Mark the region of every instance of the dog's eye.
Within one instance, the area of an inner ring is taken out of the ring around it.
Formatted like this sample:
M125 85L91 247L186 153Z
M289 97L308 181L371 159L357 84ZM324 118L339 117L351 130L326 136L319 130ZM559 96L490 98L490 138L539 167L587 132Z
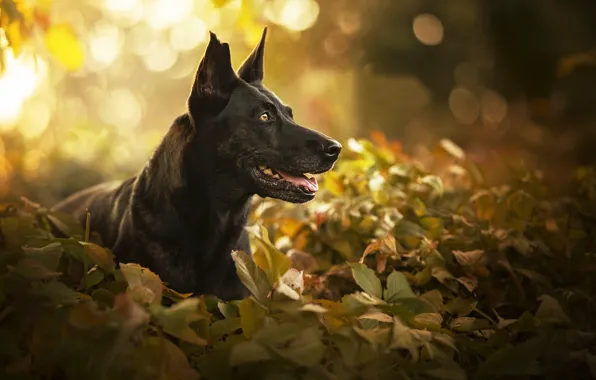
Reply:
M259 116L259 120L266 122L271 120L271 116L269 112L264 112Z

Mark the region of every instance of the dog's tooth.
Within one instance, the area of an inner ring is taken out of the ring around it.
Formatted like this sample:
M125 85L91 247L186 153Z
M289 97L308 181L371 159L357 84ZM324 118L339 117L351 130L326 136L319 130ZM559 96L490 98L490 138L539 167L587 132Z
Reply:
M259 169L264 170L267 168L265 167L267 166L261 165L260 164Z
M280 175L276 173L274 175L273 173L273 178L280 179L281 179Z
M268 175L273 175L273 173L271 169L270 168L266 168L265 170L264 168L264 173Z
M314 177L314 175L310 173L305 173L303 174L306 178L310 179Z

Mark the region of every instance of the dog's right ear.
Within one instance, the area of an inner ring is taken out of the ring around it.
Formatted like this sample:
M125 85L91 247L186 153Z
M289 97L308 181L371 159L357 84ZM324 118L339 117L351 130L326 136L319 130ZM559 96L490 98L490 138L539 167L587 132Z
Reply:
M263 64L265 52L265 41L267 38L267 27L264 28L261 37L261 39L255 48L252 52L244 62L238 71L238 76L244 80L249 83L255 83L263 81Z
M239 80L232 67L229 44L220 42L214 32L210 32L210 40L205 52L204 56L199 65L188 101L188 105L191 117L198 119L207 116L212 116L216 115L223 110L227 104L231 95Z

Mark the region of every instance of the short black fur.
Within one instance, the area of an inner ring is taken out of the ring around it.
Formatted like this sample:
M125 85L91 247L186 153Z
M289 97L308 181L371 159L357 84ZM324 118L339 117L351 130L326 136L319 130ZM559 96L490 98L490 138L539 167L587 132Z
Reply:
M237 277L230 251L238 249L251 253L245 228L253 195L276 198L295 203L307 202L314 197L314 190L265 174L264 167L298 177L305 173L321 173L331 169L339 156L341 145L329 137L296 124L290 109L263 85L263 59L267 28L261 40L236 74L232 68L228 43L220 42L213 33L197 72L188 100L188 112L176 119L148 162L139 174L122 182L101 184L74 194L54 207L58 211L74 214L83 224L87 208L91 214L91 229L99 233L105 245L111 248L119 262L136 262L154 271L176 291L200 294L212 294L224 299L238 299L246 295L246 290Z

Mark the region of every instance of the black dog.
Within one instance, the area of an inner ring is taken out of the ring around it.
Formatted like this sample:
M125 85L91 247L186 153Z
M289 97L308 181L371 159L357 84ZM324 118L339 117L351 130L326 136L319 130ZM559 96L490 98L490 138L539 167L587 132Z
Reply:
M313 199L319 186L312 175L330 170L339 156L342 145L324 135L298 125L293 119L292 110L262 85L264 45L267 32L266 27L260 42L236 74L231 65L229 46L210 32L210 41L198 69L188 100L188 112L176 119L149 161L138 175L119 183L98 185L74 194L54 207L58 211L74 214L84 223L87 208L91 214L91 229L99 233L105 245L111 248L119 262L136 262L154 271L176 291L212 294L224 299L239 299L247 293L237 276L230 252L236 248L250 253L248 237L244 229L253 195L275 198L295 203L303 203Z

